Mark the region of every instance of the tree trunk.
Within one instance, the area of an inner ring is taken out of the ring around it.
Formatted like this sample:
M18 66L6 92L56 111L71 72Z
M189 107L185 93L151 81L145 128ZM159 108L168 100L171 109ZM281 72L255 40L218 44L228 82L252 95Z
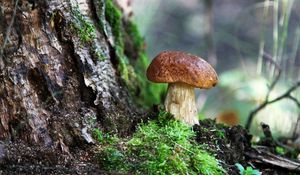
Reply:
M137 72L143 72L144 66L141 62L145 61L143 55L143 45L140 36L136 36L134 25L122 16L121 12L112 0L41 0L37 1L27 0L1 0L0 6L0 112L0 161L8 160L12 163L29 161L25 157L35 159L40 156L41 162L45 159L58 160L62 156L54 152L60 149L65 157L73 157L78 153L75 149L87 143L92 143L91 130L96 127L104 131L125 135L130 134L136 124L141 118L141 112L132 98L140 95L141 88L139 84ZM56 156L45 156L45 152Z

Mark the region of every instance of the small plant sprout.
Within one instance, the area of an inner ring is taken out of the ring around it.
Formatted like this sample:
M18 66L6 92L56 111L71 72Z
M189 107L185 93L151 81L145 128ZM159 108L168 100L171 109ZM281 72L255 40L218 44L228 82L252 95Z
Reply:
M260 170L254 169L250 166L249 166L245 169L241 164L237 163L235 165L239 170L239 174L242 175L259 175L263 174L259 171Z
M166 97L164 105L167 111L174 115L175 119L182 121L190 125L199 124L197 108L196 108L194 88L210 89L216 85L218 81L217 75L215 71L211 66L211 65L204 60L196 56L186 53L178 51L164 51L157 55L153 60L149 66L147 70L147 76L148 80L158 83L168 83L168 88Z

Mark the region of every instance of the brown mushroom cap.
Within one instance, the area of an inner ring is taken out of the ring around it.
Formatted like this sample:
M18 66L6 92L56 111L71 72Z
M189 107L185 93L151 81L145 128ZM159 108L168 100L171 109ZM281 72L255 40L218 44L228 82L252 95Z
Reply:
M209 63L197 56L182 52L178 51L163 51L156 56L152 61L147 70L147 76L148 80L158 83L172 83L179 82L184 83L200 88L208 89L216 85L218 81L218 78L216 73Z

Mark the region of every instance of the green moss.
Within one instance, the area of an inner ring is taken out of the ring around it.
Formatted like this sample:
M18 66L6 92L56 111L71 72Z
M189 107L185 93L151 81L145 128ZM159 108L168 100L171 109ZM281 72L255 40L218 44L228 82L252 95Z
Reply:
M116 7L112 0L105 0L105 17L107 21L111 27L115 43L114 49L119 62L118 69L120 72L122 79L124 79L127 86L131 94L134 98L134 101L144 107L148 108L154 104L158 104L161 102L161 98L166 90L166 84L155 84L148 81L146 77L146 69L149 64L149 60L145 53L145 45L144 38L140 34L137 27L132 21L128 21L123 25L122 18L122 14L120 10ZM125 48L124 39L130 40L132 48ZM129 54L127 50L131 50L135 54ZM130 57L131 63L130 65L127 57Z
M144 107L150 107L154 104L160 104L163 98L167 88L167 84L160 84L149 82L146 76L146 69L150 62L148 58L145 53L141 53L139 59L136 61L135 65L135 69L137 76L137 80L140 86L140 93L134 98L136 98L136 102Z
M98 1L98 8L105 7L105 15L99 15L100 20L99 23L101 29L106 31L106 26L108 23L111 28L111 32L106 32L108 38L113 38L115 43L111 45L115 51L115 55L118 61L118 69L122 78L129 90L135 102L141 106L146 108L150 107L154 104L159 104L166 90L166 84L155 84L148 81L146 77L146 69L149 64L149 60L145 53L144 38L140 34L136 25L130 21L122 22L122 13L114 4L113 0L108 0L102 1ZM73 19L71 26L80 39L82 43L91 45L90 52L94 58L96 58L101 61L106 60L105 55L101 49L97 47L93 41L96 37L96 31L94 24L86 20L84 16L80 11L78 6L72 8ZM124 41L128 42L129 39L133 48L128 49ZM127 53L130 49L132 54ZM132 62L129 63L128 56Z
M109 146L116 145L118 143L119 139L116 135L111 135L108 133L103 133L100 129L96 128L93 129L93 134L92 134L94 139L98 141L98 142L103 144L106 145L111 145Z
M115 38L116 45L122 47L120 48L124 48L124 45L122 31L122 14L120 10L116 7L113 1L114 0L105 0L105 15L106 19L110 25L112 29L112 32Z
M121 74L121 77L126 81L124 82L128 85L126 86L130 85L129 80L129 73L128 68L130 65L128 64L128 60L126 56L124 54L124 50L121 46L117 45L116 44L115 51L116 49L116 54L119 59L119 61L118 68Z
M167 85L168 84L158 84L152 83L147 80L146 74L146 70L148 66L150 63L150 61L145 52L145 43L144 39L140 34L136 25L132 22L128 22L126 26L126 33L131 40L133 49L133 50L137 52L135 60L137 60L131 63L134 65L135 70L138 83L140 85L140 89L139 94L134 97L136 97L135 101L139 104L144 107L150 107L154 104L159 104L162 100L162 96L163 98L166 91Z
M164 111L160 111L159 115L157 120L142 124L138 128L136 132L131 139L125 141L118 145L102 145L100 150L97 155L98 160L104 169L109 170L115 170L121 172L139 174L198 174L209 175L213 174L215 175L224 174L224 170L219 164L215 157L201 148L194 140L195 133L191 129L191 128L182 122L173 120L170 114Z
M86 20L80 11L78 7L78 6L72 8L72 13L74 17L74 22L73 20L72 26L75 30L81 41L85 43L85 42L89 42L93 40L96 36L96 33L94 25L90 22Z
M277 154L284 155L286 152L284 148L282 147L276 146L275 150Z
M78 6L73 6L75 7L72 7L73 20L71 24L71 27L80 39L82 45L87 44L90 46L90 52L92 56L100 61L104 61L106 58L104 55L103 50L101 50L95 41L96 37L96 30L94 24L85 19L84 15L80 12L80 10Z
M98 142L102 143L104 140L104 136L102 132L102 131L97 128L95 128L94 130L93 128L93 133L92 134L93 138L97 140Z
M112 34L115 42L114 49L119 62L118 69L122 78L125 82L129 90L135 101L139 104L144 107L151 107L154 103L157 104L161 102L161 97L165 91L166 85L153 84L148 81L145 75L146 69L149 63L149 59L147 57L145 53L144 46L144 40L139 33L136 25L132 22L128 21L124 24L122 20L122 15L121 11L117 8L112 0L105 0L105 18L111 27ZM130 51L136 53L133 55L125 52L129 49L125 47L124 39L130 40L132 47ZM130 63L129 65L128 57L130 57L130 60L137 60ZM102 27L104 23L100 21Z
M104 55L103 55L101 50L95 45L93 45L91 49L93 57L97 58L99 61L104 61L106 59Z
M216 136L221 139L226 139L225 132L224 130L216 130Z
M144 49L145 45L144 39L140 34L138 28L136 24L130 21L129 21L126 26L126 32L132 40L134 48L134 50L136 50L139 54L143 54L144 53Z
M128 71L127 67L129 66L128 64L128 60L125 54L124 53L124 42L122 32L123 32L122 25L122 15L121 11L117 8L112 0L105 0L105 17L111 27L113 36L114 38L115 45L114 47L116 55L119 61L119 65L118 68L121 74L121 77L125 80L126 84L129 84L129 78Z
M112 146L109 146L105 148L105 151L101 152L101 157L99 157L101 160L100 165L101 167L105 167L106 170L110 170L113 171L117 170L120 172L126 172L127 168L126 169L126 164L124 164L125 159L123 154L116 148Z

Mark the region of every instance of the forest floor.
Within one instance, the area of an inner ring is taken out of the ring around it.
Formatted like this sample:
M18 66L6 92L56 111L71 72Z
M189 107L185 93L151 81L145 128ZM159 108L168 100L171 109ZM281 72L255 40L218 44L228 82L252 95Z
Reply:
M276 141L268 134L257 143L251 143L252 137L248 132L248 131L241 126L237 126L229 127L223 125L217 124L212 120L207 119L200 122L200 126L194 126L194 130L198 133L196 138L198 143L204 143L208 144L212 152L216 153L217 157L222 163L225 168L226 166L229 174L246 174L246 167L251 167L249 170L250 174L257 175L251 168L259 170L263 174L268 174L272 175L277 174L279 175L284 174L295 174L299 173L299 166L297 170L297 168L300 164L295 159L300 152L299 148L289 149L291 150L287 151L282 146L286 143L280 143ZM240 173L241 169L236 167L241 167L240 165L244 166L245 171L241 172ZM266 129L265 128L264 132L271 134L270 130ZM220 131L224 131L224 135L220 135ZM268 128L268 125L263 126ZM293 158L295 162L291 161ZM291 165L295 163L295 166ZM295 167L294 171L292 167Z
M252 136L241 126L228 127L221 124L216 124L214 120L206 119L200 121L200 124L193 127L193 131L197 134L192 138L200 145L205 145L205 149L216 157L220 164L225 170L227 174L233 175L237 174L250 174L257 175L258 173L274 175L275 174L296 174L300 172L299 167L300 163L296 161L295 157L300 153L299 149L288 150L286 147L283 147L284 143L273 140L271 133L267 125L263 126L265 137L258 143L251 143ZM79 143L70 147L70 149L65 151L64 153L56 149L39 147L32 145L27 145L20 141L15 141L11 143L0 143L0 175L5 174L134 174L132 173L122 173L112 170L114 166L109 170L100 165L95 157L95 150L99 149L99 144L95 144ZM118 139L118 147L125 144L123 139ZM157 120L155 117L149 120ZM119 149L126 149L126 145L125 147ZM118 162L122 164L124 162Z

